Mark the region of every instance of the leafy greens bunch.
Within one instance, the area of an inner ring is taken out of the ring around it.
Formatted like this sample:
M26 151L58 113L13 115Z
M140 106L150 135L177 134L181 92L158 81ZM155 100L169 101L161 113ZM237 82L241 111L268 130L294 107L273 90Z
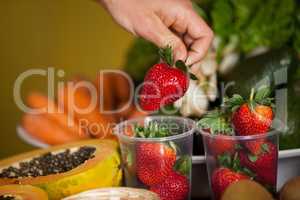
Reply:
M266 0L262 2L261 0L215 0L212 7L211 14L212 24L216 35L221 39L219 52L228 43L233 36L238 37L238 49L243 53L249 53L258 47L264 47L272 49L275 48L280 48L290 42L294 33L296 24L295 22L296 16L296 0Z

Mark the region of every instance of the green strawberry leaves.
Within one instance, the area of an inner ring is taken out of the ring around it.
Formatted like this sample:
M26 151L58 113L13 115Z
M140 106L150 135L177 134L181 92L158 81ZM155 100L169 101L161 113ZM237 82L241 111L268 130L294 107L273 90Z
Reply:
M134 126L134 131L135 137L147 138L146 137L144 133L144 127L137 125Z
M268 153L270 151L269 146L268 144L264 143L264 145L263 143L261 147L263 151L263 152Z
M255 101L260 101L264 99L269 97L271 95L271 91L270 87L263 86L265 87L262 87L259 89L257 91L254 98Z
M191 156L187 155L183 155L185 156L181 156L176 162L174 168L174 170L185 176L189 176L191 171L192 164L192 160Z
M251 162L256 162L258 158L258 156L250 154L249 153L248 158Z
M261 149L261 153L259 154L262 154L270 152L269 145L267 143L263 143L260 147ZM255 155L250 153L249 155L248 153L248 158L250 161L254 163L258 160L259 156L260 155Z
M254 179L257 175L249 169L245 167L243 167L242 170L243 173Z
M257 175L249 169L241 165L240 160L238 154L238 152L237 152L232 156L231 154L225 153L221 155L219 155L217 159L220 166L225 167L231 169L236 172L245 174L246 175L252 178L253 178Z
M188 66L186 66L186 65L182 60L178 60L177 62L176 60L175 66L179 69L187 73L188 71Z
M272 92L270 88L271 87L263 86L259 88L256 92L254 96L254 101L257 103L261 105L271 106L275 105L273 103L274 100L275 99L270 97Z
M245 103L245 102L244 98L241 95L235 94L230 98L226 97L224 99L224 104L225 104L227 108L231 109L232 113L233 112L239 107L243 104Z
M254 111L256 106L259 105L261 105L270 106L274 108L275 106L273 102L274 100L275 99L271 97L272 92L270 87L266 86L262 86L256 90L253 88L251 91L250 97L248 101L245 100L242 96L238 94L234 94L231 98L227 97L224 98L224 102L225 108L227 108L231 110L231 112L235 112L239 107L245 103L249 103L248 104L252 111Z
M203 129L209 129L210 133L213 134L234 135L233 134L233 129L231 125L228 120L228 118L224 112L217 110L216 110L208 112L206 115L204 115L202 119L199 120L197 124L198 126L199 127Z
M189 74L189 70L190 66L187 66L184 61L180 60L178 60L175 62L175 66L179 69L184 72L188 75L190 79L194 80L198 80L198 79L194 74L190 73Z
M236 145L235 143L235 150L237 150L238 151L243 149L242 145L237 143Z
M169 44L167 47L159 49L159 55L162 60L170 66L173 66L174 64L174 59L173 55L172 48ZM194 80L198 80L198 78L193 74L189 73L189 68L192 66L187 66L183 60L178 60L176 61L175 62L175 67L186 73L190 78L190 79Z
M164 48L159 49L159 52L158 52L161 59L166 63L171 66L173 66L174 62L173 51L171 46L169 45L168 45Z
M226 153L225 153L221 155L218 155L217 159L219 164L220 165L224 167L231 168L232 168L232 159L230 154Z
M135 137L146 138L156 138L167 137L171 135L171 133L168 128L164 126L160 126L158 123L152 122L148 124L149 125L144 127L136 124L134 127L134 131Z

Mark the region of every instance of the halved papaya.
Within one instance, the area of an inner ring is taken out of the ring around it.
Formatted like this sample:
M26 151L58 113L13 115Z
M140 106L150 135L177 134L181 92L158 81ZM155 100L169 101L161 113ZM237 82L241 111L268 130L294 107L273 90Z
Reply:
M47 149L37 150L19 155L0 161L0 185L15 184L33 185L43 189L49 194L49 199L53 200L60 199L64 197L90 189L102 187L119 186L122 178L122 172L120 168L120 159L118 151L118 145L116 141L110 140L105 140L93 139L54 147Z
M48 200L48 196L46 192L41 189L40 188L28 185L6 185L4 186L0 186L0 199L8 199L15 200L13 199L20 200Z

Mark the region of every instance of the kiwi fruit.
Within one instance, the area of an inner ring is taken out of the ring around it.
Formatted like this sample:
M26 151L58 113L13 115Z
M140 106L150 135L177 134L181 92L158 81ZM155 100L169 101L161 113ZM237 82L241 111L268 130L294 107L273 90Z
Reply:
M285 184L281 190L280 195L280 200L300 200L300 177L295 177L297 178L294 178L285 183Z
M230 185L225 191L222 196L221 200L273 200L273 198L271 194L261 185L254 181L248 180L242 180L237 182Z

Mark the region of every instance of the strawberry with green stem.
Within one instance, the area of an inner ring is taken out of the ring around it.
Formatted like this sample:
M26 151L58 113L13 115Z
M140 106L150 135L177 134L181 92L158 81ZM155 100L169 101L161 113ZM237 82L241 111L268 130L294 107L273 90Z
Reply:
M246 179L252 179L255 175L249 169L242 166L238 157L237 153L233 156L229 154L224 154L220 156L218 156L218 163L220 167L214 170L211 177L211 184L212 190L216 199L220 199L223 193L228 186L238 181Z
M140 97L139 101L141 106L144 110L150 111L154 111L165 105L169 105L173 103L184 95L188 88L189 80L187 74L182 71L174 66L174 62L172 49L169 45L165 48L160 50L159 54L163 62L156 64L150 68L145 77L143 85L140 92ZM182 64L182 60L180 63Z
M233 130L226 114L224 112L217 110L214 111L208 112L200 121L199 119L198 125L202 130L208 132L208 133L216 136L212 137L205 137L206 142L208 146L209 151L212 151L214 155L219 155L225 153L225 152L230 153L234 153L236 142L235 140L231 139L222 138L222 137L217 135L225 135L229 136L233 135Z
M189 183L188 179L190 175L192 162L191 156L185 155L177 156L180 154L180 150L177 145L173 142L162 143L158 142L141 142L137 144L136 151L136 166L137 176L141 182L150 187L154 191L160 195L162 199L177 200L185 199L189 190ZM134 136L144 138L159 138L173 135L172 134L169 129L165 126L155 122L151 122L145 126L134 125Z
M140 181L146 185L150 186L158 184L165 180L171 172L176 161L176 151L171 147L165 144L161 143L151 143L143 142L138 144L136 150L136 163L137 175Z
M271 92L270 88L265 86L258 89L255 93L255 89L252 89L249 100L245 102L244 98L237 94L236 94L231 98L225 98L225 105L232 110L233 113L232 120L235 130L238 135L248 135L263 134L268 132L271 126L273 118L273 106L274 108L273 100L270 96Z
M250 152L240 151L239 154L240 161L243 166L245 166L251 170L256 173L257 176L256 179L261 182L270 185L274 187L276 186L277 168L278 156L278 150L276 146L270 142L265 142L261 145L261 149L259 154L257 155L253 154Z
M234 127L236 134L243 136L261 134L265 134L269 131L272 124L273 119L274 115L273 110L274 105L273 102L273 98L270 97L271 91L269 87L263 86L256 91L253 88L251 91L250 97L248 101L245 101L244 98L237 94L233 95L233 97L229 98L225 98L224 102L227 107L231 109L233 113L232 116L232 123ZM262 140L250 141L245 143L248 149L254 154L258 154L261 148L261 144L263 143L263 138Z
M240 180L249 179L249 177L241 173L237 172L235 172L232 170L231 169L222 167L223 168L219 168L213 172L211 179L212 183L212 190L214 195L217 200L219 200L227 187L233 183L240 181Z
M137 175L140 181L146 185L150 186L158 184L162 182L172 171L176 161L176 149L172 143L148 142L141 142L137 144L136 151L136 165ZM171 135L171 132L164 126L160 126L160 124L155 122L151 122L146 126L140 126L136 125L134 128L134 136L144 138L153 138L166 137Z

